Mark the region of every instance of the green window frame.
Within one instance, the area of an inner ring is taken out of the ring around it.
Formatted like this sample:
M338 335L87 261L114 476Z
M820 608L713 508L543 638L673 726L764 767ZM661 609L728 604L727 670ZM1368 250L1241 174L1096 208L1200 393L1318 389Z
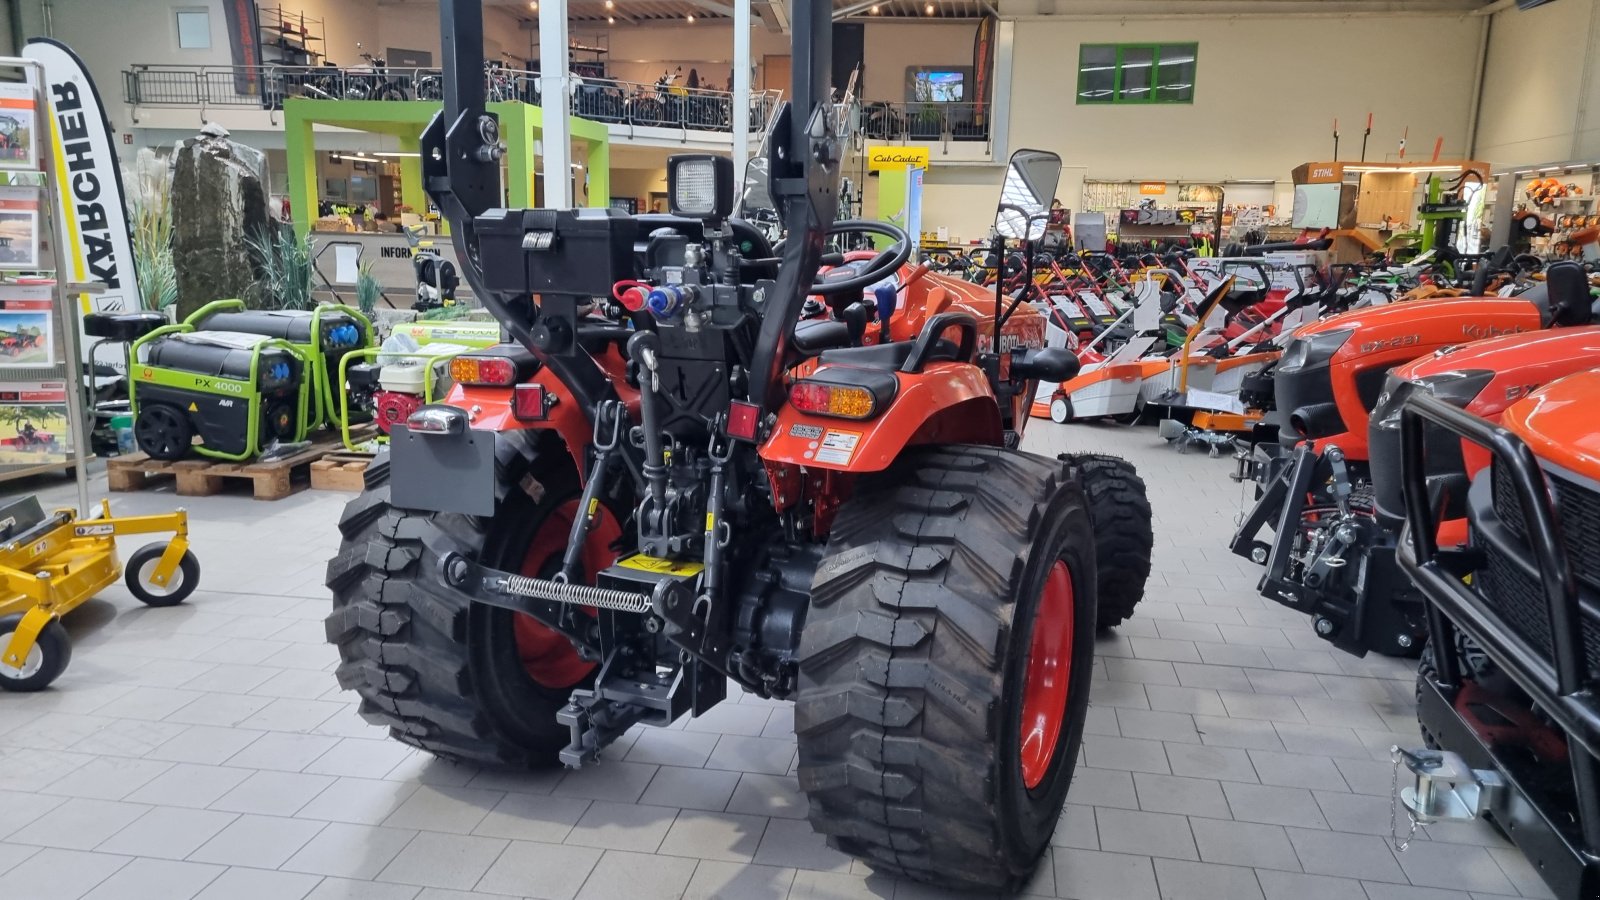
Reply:
M1199 45L1193 43L1130 43L1126 44L1080 44L1077 103L1081 105L1104 105L1193 104Z

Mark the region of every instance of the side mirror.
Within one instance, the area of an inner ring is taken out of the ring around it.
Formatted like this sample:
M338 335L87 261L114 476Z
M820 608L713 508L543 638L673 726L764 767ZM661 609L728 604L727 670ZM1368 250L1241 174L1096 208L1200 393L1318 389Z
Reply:
M1011 155L1002 189L994 226L997 233L1006 238L1036 240L1044 236L1051 202L1060 177L1061 160L1058 154L1046 151L1021 149Z
M1081 364L1076 355L1066 348L1031 348L1020 352L1013 352L1010 369L1014 377L1045 382L1061 382L1076 377Z

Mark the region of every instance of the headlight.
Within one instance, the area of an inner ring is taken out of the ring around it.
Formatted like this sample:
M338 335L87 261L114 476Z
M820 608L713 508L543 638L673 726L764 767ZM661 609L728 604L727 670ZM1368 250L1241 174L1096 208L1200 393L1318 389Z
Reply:
M1466 408L1493 379L1496 373L1488 370L1460 370L1441 373L1405 381L1390 374L1374 409L1372 421L1378 428L1397 428L1406 399L1415 391L1421 390L1459 408Z
M1323 364L1327 362L1349 339L1354 334L1354 328L1347 328L1294 337L1286 348L1278 365L1279 371L1295 370Z

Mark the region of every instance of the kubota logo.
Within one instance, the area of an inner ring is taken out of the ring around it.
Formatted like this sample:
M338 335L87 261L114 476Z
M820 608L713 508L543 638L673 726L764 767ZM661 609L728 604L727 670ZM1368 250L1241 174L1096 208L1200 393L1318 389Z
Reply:
M1471 341L1481 340L1492 337L1511 334L1521 333L1526 330L1520 326L1512 326L1501 328L1492 325L1472 324L1462 325L1462 332L1464 337Z

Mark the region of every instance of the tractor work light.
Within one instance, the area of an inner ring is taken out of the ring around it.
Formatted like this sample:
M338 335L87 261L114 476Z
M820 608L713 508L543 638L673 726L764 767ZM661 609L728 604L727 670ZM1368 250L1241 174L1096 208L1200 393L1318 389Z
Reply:
M518 367L512 359L501 356L487 356L459 355L450 361L450 376L457 383L470 386L510 386L518 381Z
M668 162L668 190L671 212L676 215L702 219L723 219L731 215L733 207L733 162L726 157L704 154L672 156Z
M864 387L822 383L800 379L790 389L790 401L796 409L810 414L853 419L869 419L877 413L877 400L872 391Z

